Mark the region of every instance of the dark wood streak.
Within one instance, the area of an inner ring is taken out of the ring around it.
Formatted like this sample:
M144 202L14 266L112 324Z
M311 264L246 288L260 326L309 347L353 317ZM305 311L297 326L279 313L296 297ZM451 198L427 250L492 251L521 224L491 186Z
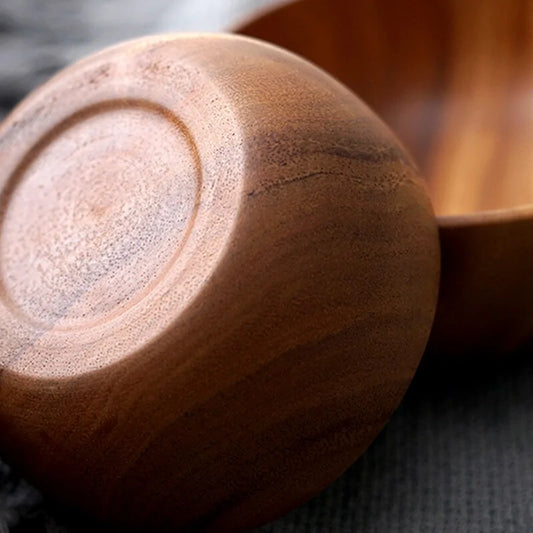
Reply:
M525 272L533 272L533 115L530 104L533 85L533 3L529 0L409 0L403 3L396 0L303 0L291 2L251 18L234 31L280 45L311 60L351 88L380 115L407 146L426 179L440 227L442 247L442 273L441 296L429 353L464 358L487 354L508 354L533 339L532 307L533 277Z

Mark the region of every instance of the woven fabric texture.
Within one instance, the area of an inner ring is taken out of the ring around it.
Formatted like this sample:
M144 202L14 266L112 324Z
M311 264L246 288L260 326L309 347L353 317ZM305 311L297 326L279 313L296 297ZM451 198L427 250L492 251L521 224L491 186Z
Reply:
M419 373L406 398L388 425L369 449L345 474L310 502L275 522L258 529L258 533L324 533L328 532L393 533L532 533L533 526L533 354L528 352L497 363L476 362L477 370L466 369L458 362L455 370L447 372L424 371ZM48 501L3 465L0 469L0 533L35 531L51 533L68 533L94 530L100 525L88 523L86 519Z

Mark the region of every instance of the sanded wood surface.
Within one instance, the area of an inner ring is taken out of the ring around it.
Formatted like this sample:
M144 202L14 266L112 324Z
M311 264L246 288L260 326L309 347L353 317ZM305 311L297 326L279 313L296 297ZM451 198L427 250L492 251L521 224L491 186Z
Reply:
M391 0L354 1L350 0L300 0L254 16L235 30L280 45L313 61L350 87L388 123L412 154L426 180L439 221L442 246L442 286L436 320L429 352L465 356L480 353L509 353L533 339L532 305L533 281L533 219L533 3L529 0L433 0L410 0L406 2Z
M1 180L0 259L0 452L49 493L107 521L132 528L236 531L267 521L303 501L331 482L365 450L399 403L415 371L427 340L437 300L439 253L436 220L416 168L390 132L360 100L333 79L306 62L267 45L232 36L167 36L135 41L103 52L68 69L28 98L0 127Z

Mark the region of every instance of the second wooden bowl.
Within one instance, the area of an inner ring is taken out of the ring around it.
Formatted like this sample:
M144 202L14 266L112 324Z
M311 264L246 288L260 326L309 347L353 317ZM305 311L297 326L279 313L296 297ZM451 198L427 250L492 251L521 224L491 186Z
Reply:
M533 167L533 110L531 103L533 84L533 3L529 0L466 0L411 0L404 2L393 0L352 1L302 0L259 15L235 29L239 32L278 44L311 60L348 85L384 118L412 153L426 178L439 221L442 252L442 279L439 303L429 349L443 354L509 353L533 337Z

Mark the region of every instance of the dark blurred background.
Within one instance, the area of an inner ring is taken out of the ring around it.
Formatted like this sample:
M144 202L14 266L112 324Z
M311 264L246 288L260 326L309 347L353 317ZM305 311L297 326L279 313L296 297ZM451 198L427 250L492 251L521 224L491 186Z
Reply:
M418 375L405 400L387 427L367 452L345 475L312 501L274 523L261 528L262 533L300 532L423 533L532 533L533 527L533 354L526 352L502 359L480 358L473 361L453 361L443 370L429 360ZM118 41L149 33L176 31L212 31L230 28L255 10L281 1L273 0L0 0L0 119L27 93L63 66L84 55ZM53 502L26 483L7 464L0 462L0 532L48 532L65 533L102 530L103 526Z
M283 3L283 0L63 0L0 0L0 118L27 93L59 69L77 59L111 44L147 34L180 31L218 31L229 29L255 10Z

